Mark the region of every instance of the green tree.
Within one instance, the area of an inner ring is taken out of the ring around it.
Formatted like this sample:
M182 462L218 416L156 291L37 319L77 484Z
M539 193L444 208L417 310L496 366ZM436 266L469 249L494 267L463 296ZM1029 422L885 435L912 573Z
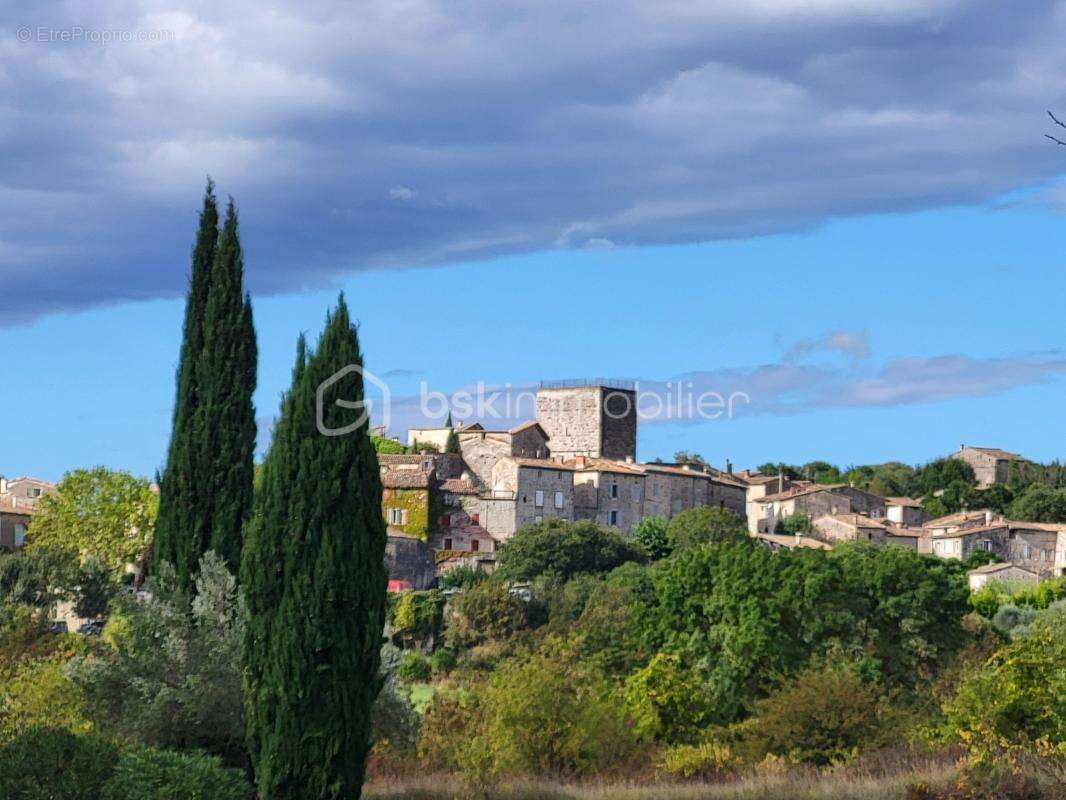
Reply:
M460 445L458 437L453 425L451 412L449 411L447 418L446 425L449 431L446 441L445 448L446 453L460 453Z
M532 619L530 604L511 593L506 584L498 580L488 580L477 583L456 596L449 606L446 638L450 647L471 647L493 640L502 639L531 625Z
M140 600L121 594L113 604L111 617L102 637L108 645L85 657L73 659L64 671L86 700L85 711L98 730L153 746L202 749L221 757L232 765L245 765L241 693L240 652L244 611L234 579L217 553L207 553L197 571L194 599L183 591L170 566L148 580L149 597Z
M1013 519L1037 522L1054 523L1066 522L1066 488L1053 488L1038 484L1033 484L1025 490L1015 499L1010 504L1007 511L1009 517Z
M167 464L160 481L160 511L156 529L154 563L171 562L183 586L191 587L195 568L206 551L215 550L235 570L239 562L242 526L249 516L252 504L256 426L252 395L256 387L257 349L250 300L243 290L243 261L235 206L231 199L220 235L217 204L209 181L194 250L177 378L177 391Z
M675 742L696 740L710 713L705 703L706 696L701 689L701 678L695 671L687 667L677 655L658 653L652 657L647 665L631 674L625 681L624 694L626 708L633 720L635 731L640 735L651 739Z
M864 678L851 665L834 665L824 668L808 668L759 703L756 716L743 726L745 742L743 748L752 751L748 758L758 762L768 753L795 762L824 766L844 762L863 751L873 750L899 741L903 733L901 718L881 697L877 686Z
M80 469L67 473L61 480L54 495L46 495L40 499L27 536L27 549L43 548L65 554L80 561L94 556L115 574L121 574L129 563L140 563L149 549L159 501L147 481L123 472L115 472L99 466L88 470Z
M699 506L684 511L671 518L666 529L666 537L671 550L685 548L712 542L737 540L747 538L747 532L741 519L729 509L709 506Z
M372 436L371 440L376 453L393 455L398 454L407 454L408 448L396 440L378 436Z
M64 728L35 728L0 746L0 797L11 800L100 800L104 786L115 766L118 756L117 746L102 737L92 734L77 734Z
M1059 603L1038 615L1029 626L1027 634L1016 637L997 651L986 663L969 671L958 687L957 693L945 705L948 725L952 733L969 748L971 761L988 767L1006 758L1011 759L1025 752L1034 752L1066 758L1066 653L1066 605Z
M571 522L556 518L550 518L538 523L524 526L501 548L497 556L499 576L507 580L531 580L542 577L559 582L565 581L578 574L607 572L628 561L642 561L645 555L635 546L624 540L618 533L601 528L593 522L586 520Z
M252 792L241 770L225 767L218 758L194 752L182 752L145 748L125 752L120 756L113 773L103 789L102 800L218 800L249 800Z
M926 464L916 471L909 482L907 494L914 497L927 496L944 489L957 480L972 486L976 485L976 478L972 467L960 459L948 457L937 459Z
M549 642L544 651L503 662L494 672L481 699L482 724L468 746L483 753L488 773L496 775L525 775L541 777L571 777L594 775L610 768L618 769L638 754L639 747L622 705L613 698L611 685L602 674L573 658L560 643Z
M799 511L780 521L779 525L783 533L792 534L808 534L812 533L814 529L812 520L809 514L803 511Z
M358 797L364 779L373 704L381 684L378 676L385 611L385 529L380 510L382 491L376 454L368 436L366 419L347 435L322 435L317 422L335 431L352 424L351 411L344 411L335 401L360 402L363 398L362 366L357 334L342 295L313 353L308 354L301 336L291 389L285 394L271 447L264 461L262 485L247 529L241 576L248 607L243 663L248 748L260 795L274 800ZM321 420L316 419L316 395L321 402Z
M634 538L644 551L649 560L656 561L669 555L671 549L667 537L668 518L661 516L649 516L641 519L634 529Z

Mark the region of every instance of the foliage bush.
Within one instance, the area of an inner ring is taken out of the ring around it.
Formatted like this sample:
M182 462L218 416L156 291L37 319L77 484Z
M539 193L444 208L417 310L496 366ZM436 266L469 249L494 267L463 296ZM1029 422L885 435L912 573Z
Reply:
M429 656L429 663L433 674L439 676L447 673L453 669L457 661L457 657L455 651L446 647L437 650Z
M0 687L0 741L10 739L35 728L63 728L75 733L86 733L92 726L86 716L86 707L82 695L64 674L60 662L52 660L34 660L25 662Z
M626 679L624 690L625 707L633 720L635 731L638 735L652 739L674 742L695 741L711 711L705 706L700 677L695 671L685 667L678 656L658 652L644 668L636 671Z
M1024 635L1016 636L996 652L984 665L971 669L961 682L954 697L945 705L948 727L957 739L969 749L971 764L988 767L1005 760L1010 761L1033 753L1066 761L1066 671L1062 666L1066 661L1066 604L1056 603L1035 616Z
M94 734L84 733L78 734L63 728L31 728L7 743L0 745L0 798L7 800L100 800L104 786L114 769L118 756L116 747L104 738Z
M658 770L667 775L687 779L698 779L709 780L736 769L741 766L742 762L729 745L712 739L695 744L684 744L671 746L663 751L657 762Z
M648 516L641 519L634 529L634 538L639 544L650 561L655 561L668 556L671 550L667 535L668 519L663 516Z
M734 513L728 509L708 506L699 506L682 512L671 518L666 530L666 537L671 550L693 547L702 544L733 541L737 541L747 538L747 532L742 520Z
M404 646L425 646L430 650L442 633L443 626L444 598L440 591L405 591L389 595L386 620L392 629L392 638L396 644Z
M502 547L497 556L499 577L505 580L528 581L540 578L561 583L579 574L608 572L621 564L632 561L640 562L645 559L643 552L635 545L628 542L617 532L601 528L591 521L585 520L570 522L557 518L550 519L523 527Z
M594 775L610 771L623 772L640 757L641 747L623 708L613 697L611 684L601 673L582 664L558 642L549 642L544 649L534 654L505 661L494 672L488 686L480 696L480 727L468 746L485 761L479 767L493 775L520 775L568 778ZM477 764L469 757L466 764Z
M120 757L112 775L105 786L101 796L103 800L249 800L253 793L241 770L225 767L219 758L194 752L180 752L147 748L127 752Z
M422 682L427 681L431 677L432 669L429 659L419 651L406 650L399 657L396 669L397 678L407 683Z
M824 668L808 668L759 703L756 716L742 725L745 757L752 762L762 761L767 754L781 757L791 762L822 766L844 762L866 750L874 750L899 740L905 724L904 719L883 700L877 686L862 677L855 668L848 665L834 665Z
M498 580L491 580L480 583L453 597L449 606L446 635L449 646L464 648L478 645L491 640L504 638L529 626L533 622L535 609L531 608L531 604L512 593L506 584Z
M1008 581L989 581L977 591L971 594L969 601L974 610L986 619L993 619L1001 605L1010 605L1040 609L1045 609L1055 602L1066 598L1066 576L1042 581L1035 584L1026 582Z
M74 659L65 672L84 695L86 712L101 731L132 738L146 745L179 749L198 748L222 757L229 765L245 764L240 658L244 608L233 577L218 557L209 552L201 562L195 599L188 598L177 587L172 571L165 570L149 583L150 597L140 600L127 595L117 597L108 626L112 645L91 656Z

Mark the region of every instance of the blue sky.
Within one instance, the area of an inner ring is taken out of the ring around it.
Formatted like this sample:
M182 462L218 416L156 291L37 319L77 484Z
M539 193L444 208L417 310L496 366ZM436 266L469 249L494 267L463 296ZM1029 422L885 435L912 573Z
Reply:
M939 385L947 396L932 395L918 382L914 399L882 404L861 395L842 408L821 396L781 409L779 391L760 394L757 381L740 382L753 399L732 418L690 424L642 423L638 448L643 459L691 449L720 464L728 457L739 467L773 459L800 461L821 457L846 464L894 459L918 463L965 443L1000 445L1043 460L1061 457L1065 433L1061 317L1066 275L1059 244L1065 219L1041 206L994 203L974 207L834 220L811 232L697 245L548 253L436 268L366 272L341 282L359 323L369 369L386 375L397 396L417 394L421 380L444 392L481 380L490 385L595 375L661 380L692 372L808 364L830 371L829 392L844 392L897 359L931 360L948 355L971 359ZM10 474L33 473L55 478L70 467L100 463L148 475L161 463L167 439L182 308L178 300L159 300L56 315L0 332L0 346L16 366L18 391L5 393L4 469ZM335 293L322 291L259 298L255 304L261 359L257 408L266 422L288 380L297 332L317 333ZM796 342L824 340L827 331L847 332L869 350L859 354L811 345L792 362ZM1036 358L1041 370L1017 374L1012 368ZM248 270L255 270L254 244L249 242ZM811 390L803 380L791 390Z
M314 334L342 288L359 320L369 368L389 378L398 423L408 421L422 380L434 390L592 376L629 377L656 391L678 378L702 391L744 392L752 399L730 420L642 424L638 455L648 459L686 449L743 467L767 460L923 461L966 443L997 445L1043 460L1062 457L1065 360L1061 327L1066 150L1043 137L1057 130L1045 110L1066 110L1066 3L1038 0L1020 6L987 0L755 0L751 2L443 0L314 0L296 5L246 0L63 0L37 8L0 1L0 265L0 347L10 376L0 402L0 473L59 477L66 469L99 463L151 475L165 455L188 258L206 174L238 202L262 357L257 402L265 443L299 330Z

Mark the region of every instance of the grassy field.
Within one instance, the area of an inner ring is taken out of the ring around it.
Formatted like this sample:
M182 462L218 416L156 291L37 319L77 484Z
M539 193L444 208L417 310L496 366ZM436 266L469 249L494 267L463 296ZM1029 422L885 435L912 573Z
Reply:
M375 780L365 788L365 796L374 800L449 800L480 797L489 800L906 800L909 786L918 782L940 784L950 781L956 774L953 766L931 764L921 771L889 775L878 775L850 772L823 774L793 772L781 775L752 777L724 783L644 784L591 783L569 784L550 782L508 782L480 790L466 785L450 776L423 776Z

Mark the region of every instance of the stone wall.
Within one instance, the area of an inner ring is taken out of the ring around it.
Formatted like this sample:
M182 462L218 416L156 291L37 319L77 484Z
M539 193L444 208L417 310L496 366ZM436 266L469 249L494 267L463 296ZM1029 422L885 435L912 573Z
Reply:
M16 547L16 528L21 525L25 529L29 527L30 516L27 515L0 513L0 549L7 550L14 550Z
M476 431L458 433L463 461L480 482L486 486L491 487L493 469L500 460L511 455L511 437L509 433Z
M1011 534L1009 544L1009 556L1006 560L1043 577L1054 573L1058 532L1035 529L1013 528Z
M435 582L436 568L432 551L427 544L419 539L403 535L390 534L387 538L385 553L385 562L388 578L392 580L407 580L417 589L429 589Z
M636 457L636 439L637 421L635 391L595 386L566 388L543 388L538 390L536 400L537 420L549 436L548 445L553 456L571 457L581 455L622 460Z

